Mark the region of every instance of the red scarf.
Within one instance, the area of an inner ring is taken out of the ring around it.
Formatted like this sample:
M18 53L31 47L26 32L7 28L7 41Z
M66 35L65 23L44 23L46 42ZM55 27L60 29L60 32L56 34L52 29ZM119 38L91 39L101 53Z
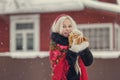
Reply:
M86 67L85 67L83 62L81 58L79 61L79 65L81 69L81 73L80 80L88 80L88 75L87 74Z
M68 50L69 47L68 46L69 42L68 44L68 39L64 37L59 35L60 34L54 33L52 35L52 40L54 41L51 41L50 50L50 61L52 69L52 80L67 80L66 74L67 76L69 68L70 67L66 58L66 54ZM86 67L85 67L83 62L80 58L79 60L79 65L81 69L81 73L80 80L88 80L87 72L86 71Z
M50 59L52 66L52 71L53 69L52 73L53 72L52 76L52 80L67 80L66 76L69 69L69 67L68 63L66 59L66 53L65 52L61 53L60 50L51 50L50 53ZM87 72L86 71L86 67L85 67L83 62L80 58L79 60L79 65L81 69L81 73L80 80L88 80ZM69 48L67 46L58 45L56 45L60 47L58 48L56 46L56 49L65 49Z

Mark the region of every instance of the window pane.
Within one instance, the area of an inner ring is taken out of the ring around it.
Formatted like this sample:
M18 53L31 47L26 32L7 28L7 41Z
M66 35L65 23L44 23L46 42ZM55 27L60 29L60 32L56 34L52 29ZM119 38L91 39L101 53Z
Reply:
M20 30L29 29L33 29L33 23L17 23L16 26L16 30Z
M33 50L34 49L33 42L34 42L33 33L29 33L28 35L27 33L27 50Z
M16 50L23 50L23 39L22 34L16 34Z
M109 33L109 28L103 28L105 27L101 28L97 27L99 28L94 28L90 27L92 28L83 28L79 30L83 31L83 33L84 33L87 38L88 36L88 38L90 42L90 48L94 50L109 50L110 47L109 42L110 42L109 39L110 38Z

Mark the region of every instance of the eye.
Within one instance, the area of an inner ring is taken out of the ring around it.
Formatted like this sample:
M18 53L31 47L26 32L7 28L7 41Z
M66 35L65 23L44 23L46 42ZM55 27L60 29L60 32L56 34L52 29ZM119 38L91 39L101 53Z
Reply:
M66 28L66 26L63 26L63 28Z
M73 26L71 25L67 26L70 28Z

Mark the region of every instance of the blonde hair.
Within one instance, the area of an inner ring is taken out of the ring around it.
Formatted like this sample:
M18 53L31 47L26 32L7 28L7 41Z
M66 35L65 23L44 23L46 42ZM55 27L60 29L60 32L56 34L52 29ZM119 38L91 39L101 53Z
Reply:
M69 19L72 23L73 30L76 30L77 28L76 22L72 19L73 18L68 15L61 15L57 17L53 23L52 28L51 26L51 31L57 33L61 34L61 33L63 29L63 23L65 19Z

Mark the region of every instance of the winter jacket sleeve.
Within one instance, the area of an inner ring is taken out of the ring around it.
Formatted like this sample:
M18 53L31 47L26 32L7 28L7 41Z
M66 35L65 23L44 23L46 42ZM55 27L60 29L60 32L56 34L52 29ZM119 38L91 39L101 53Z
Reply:
M77 54L80 56L81 56L82 59L85 66L88 66L92 64L93 60L93 56L90 50L88 49L90 48L87 48Z

